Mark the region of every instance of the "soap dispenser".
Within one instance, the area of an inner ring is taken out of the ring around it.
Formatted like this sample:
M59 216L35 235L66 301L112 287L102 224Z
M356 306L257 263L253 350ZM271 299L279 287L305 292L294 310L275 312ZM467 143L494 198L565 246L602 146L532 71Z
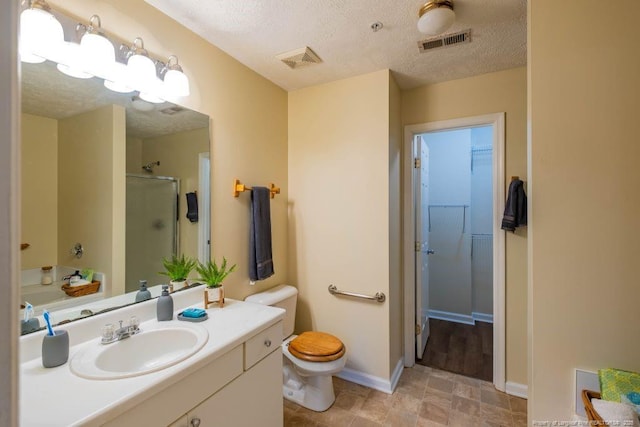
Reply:
M139 302L151 299L151 294L149 290L147 288L147 280L140 280L139 282L140 288L135 297L135 302Z
M157 321L168 321L173 319L173 300L168 290L168 285L162 285L162 293L157 302Z

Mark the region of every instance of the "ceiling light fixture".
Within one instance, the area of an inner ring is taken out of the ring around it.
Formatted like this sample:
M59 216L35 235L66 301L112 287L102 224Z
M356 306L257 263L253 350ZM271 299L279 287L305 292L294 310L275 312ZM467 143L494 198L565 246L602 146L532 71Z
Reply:
M28 7L20 14L20 36L19 49L21 62L40 63L45 61L47 54L58 49L58 45L64 41L64 34L62 26L58 20L54 17L48 4L43 0L28 0L22 3Z
M437 35L442 33L448 29L453 23L455 19L455 14L452 0L433 0L424 4L419 11L418 30L422 33L429 35Z

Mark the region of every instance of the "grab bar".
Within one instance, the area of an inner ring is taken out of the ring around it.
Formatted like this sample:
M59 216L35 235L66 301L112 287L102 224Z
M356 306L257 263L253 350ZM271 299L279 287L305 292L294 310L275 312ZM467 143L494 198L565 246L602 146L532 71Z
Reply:
M376 301L380 303L385 302L386 298L385 294L381 292L377 292L374 296L372 296L344 291L338 290L335 285L329 285L328 290L330 294L335 295L342 295L359 298L368 300L372 300Z

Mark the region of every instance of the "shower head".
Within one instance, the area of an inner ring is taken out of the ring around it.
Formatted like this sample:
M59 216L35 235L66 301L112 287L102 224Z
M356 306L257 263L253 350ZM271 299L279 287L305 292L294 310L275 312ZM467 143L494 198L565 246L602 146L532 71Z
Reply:
M142 167L143 170L149 173L153 173L153 168L160 165L160 161L154 161L156 162L151 162L143 166Z

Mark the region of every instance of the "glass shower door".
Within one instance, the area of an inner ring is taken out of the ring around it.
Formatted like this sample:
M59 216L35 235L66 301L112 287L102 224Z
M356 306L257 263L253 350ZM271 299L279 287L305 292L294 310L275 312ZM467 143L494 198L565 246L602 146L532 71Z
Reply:
M126 261L125 288L127 293L139 289L138 281L144 279L148 281L149 286L168 282L168 278L157 273L163 271L162 259L178 253L178 204L179 182L176 178L135 175L127 175L126 182Z

